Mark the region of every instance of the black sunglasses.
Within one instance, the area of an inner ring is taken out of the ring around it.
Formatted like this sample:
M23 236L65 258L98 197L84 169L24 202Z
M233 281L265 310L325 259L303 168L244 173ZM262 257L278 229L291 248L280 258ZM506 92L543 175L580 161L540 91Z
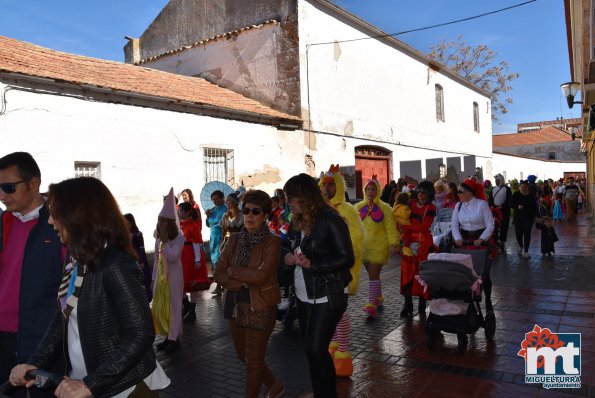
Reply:
M22 180L15 182L8 183L4 183L0 184L0 190L6 194L12 194L17 191L16 190L16 186L21 183L28 181L28 179L26 180Z
M242 213L245 215L247 215L251 213L256 216L260 215L262 211L262 209L258 207L250 208L245 207L242 209Z
M427 190L423 189L419 189L417 190L418 194L427 194L428 192Z

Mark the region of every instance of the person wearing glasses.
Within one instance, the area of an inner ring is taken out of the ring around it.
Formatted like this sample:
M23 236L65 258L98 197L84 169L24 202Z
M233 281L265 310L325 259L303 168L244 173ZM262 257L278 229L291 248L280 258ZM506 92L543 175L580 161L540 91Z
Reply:
M410 213L410 221L409 225L402 225L401 229L409 242L410 251L411 255L407 255L407 252L403 250L401 255L402 259L401 266L401 284L400 291L406 300L403 309L400 314L401 318L409 318L413 317L413 296L419 296L418 311L419 315L424 315L426 306L426 297L424 298L421 286L414 277L420 273L420 262L426 260L433 247L433 239L431 233L431 229L436 213L436 207L433 203L435 193L433 184L429 181L422 181L416 188L414 192L411 196Z
M347 308L349 284L352 278L350 270L356 260L348 226L337 210L325 201L316 180L307 174L303 173L289 179L283 188L292 211L291 228L283 245L282 257L286 266L294 267L294 283L297 300L298 318L305 344L314 397L336 398L336 374L331 355L328 349L332 337L343 314Z
M143 278L125 221L111 192L100 180L90 177L77 177L50 185L48 199L50 213L49 222L56 231L60 240L68 249L69 255L63 270L59 290L54 298L54 315L45 335L26 364L17 365L11 372L12 385L30 385L34 382L25 380L25 373L31 369L45 369L64 352L69 364L60 371L67 372L54 393L59 398L116 397L159 397L159 390L169 385L169 380L158 363L153 349L154 331L149 304L143 284Z
M260 190L250 190L243 196L243 227L239 232L231 234L228 242L222 252L214 274L215 281L225 288L224 303L224 317L229 320L229 327L238 358L245 364L246 376L245 397L254 398L258 397L263 383L267 389L266 397L279 397L285 392L284 386L274 375L265 362L267 345L276 321L277 305L280 301L280 289L277 279L277 269L279 264L281 240L270 232L266 221L272 210L272 200L268 194Z
M16 365L24 362L31 356L46 330L55 312L56 299L62 275L62 265L65 254L57 234L48 222L49 212L45 199L40 193L41 173L37 163L28 152L15 152L0 158L0 200L7 210L0 213L0 385L8 379L10 370ZM36 390L30 392L32 397L53 396L52 394Z
M460 203L455 206L452 217L452 232L455 245L460 247L466 242L473 246L478 247L485 245L492 236L495 226L493 216L486 199L483 184L477 182L471 179L466 179L460 186L458 192Z

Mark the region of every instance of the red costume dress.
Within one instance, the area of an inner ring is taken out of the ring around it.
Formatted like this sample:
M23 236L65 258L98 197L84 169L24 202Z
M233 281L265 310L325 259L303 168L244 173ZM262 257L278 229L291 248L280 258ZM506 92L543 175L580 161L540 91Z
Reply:
M402 225L403 231L411 237L412 246L417 243L418 244L417 255L410 256L402 255L401 270L401 294L408 295L418 296L422 295L422 289L419 283L415 279L415 275L418 275L420 270L420 262L426 260L430 251L433 246L433 241L431 233L431 227L436 214L436 208L434 204L429 203L419 207L417 200L412 200L410 217L411 225ZM427 299L430 297L421 296Z
M200 290L207 290L210 286L210 281L208 277L208 272L206 264L205 254L200 246L197 247L200 253L200 268L196 269L195 264L197 257L195 251L195 246L203 243L201 232L201 223L197 220L187 219L180 222L180 226L183 232L185 239L184 245L181 256L181 261L183 266L184 284L184 292L190 292Z

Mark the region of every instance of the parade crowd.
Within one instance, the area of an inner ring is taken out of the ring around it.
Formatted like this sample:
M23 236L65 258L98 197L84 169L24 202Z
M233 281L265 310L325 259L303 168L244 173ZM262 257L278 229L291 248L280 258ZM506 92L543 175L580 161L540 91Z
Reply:
M277 320L290 321L292 312L300 324L314 397L336 397L336 377L351 377L353 370L350 341L349 296L357 294L362 268L368 273L367 300L361 316L376 319L385 303L382 291L382 269L393 255L401 256L401 290L405 302L400 317L425 316L429 295L419 281L420 265L432 253L448 251L454 247L487 247L493 257L506 249L509 226L513 224L519 257L528 258L533 226L541 231L541 254L550 256L555 253L556 223L575 222L584 202L585 178L537 181L535 176L507 182L500 173L492 181L470 176L459 184L443 180L417 182L403 177L382 187L375 175L363 184L363 200L350 204L339 165L333 165L316 179L306 174L295 175L273 193L241 187L229 195L214 190L210 209L200 209L191 189L169 190L155 219L153 262L148 261L144 237L131 213L123 215L109 189L99 180L83 176L50 184L48 193L40 194L41 171L29 153L16 152L0 158L0 200L6 208L0 219L0 381L18 387L13 396L26 397L26 386L31 397L46 397L55 394L37 389L25 375L33 369L51 370L64 376L54 392L59 397L154 397L171 382L157 360L155 350L171 354L183 348L182 324L195 322L199 293L206 290L222 297L222 316L229 321L229 330L238 358L246 367L245 397L259 397L263 386L266 397L281 397L286 389L265 362L268 342ZM209 243L206 247L202 234L202 215L209 230Z

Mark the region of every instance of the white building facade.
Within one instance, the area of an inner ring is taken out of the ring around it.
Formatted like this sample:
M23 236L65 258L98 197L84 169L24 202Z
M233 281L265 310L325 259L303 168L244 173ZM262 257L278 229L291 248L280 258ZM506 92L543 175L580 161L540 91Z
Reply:
M317 175L332 163L341 163L347 176L349 197L360 196L361 181L376 173L382 183L406 174L418 180L439 177L440 165L446 166L449 179L457 181L484 169L491 156L491 104L487 93L433 62L418 51L391 37L375 38L383 32L327 1L311 0L264 2L238 15L232 15L223 23L207 19L209 10L230 13L233 1L200 0L201 8L195 11L187 2L172 0L137 41L140 65L189 76L198 76L267 104L274 108L299 117L304 121L305 141L293 150L302 152L307 172ZM185 33L183 40L170 33L174 28ZM238 19L237 25L231 26L228 20Z

